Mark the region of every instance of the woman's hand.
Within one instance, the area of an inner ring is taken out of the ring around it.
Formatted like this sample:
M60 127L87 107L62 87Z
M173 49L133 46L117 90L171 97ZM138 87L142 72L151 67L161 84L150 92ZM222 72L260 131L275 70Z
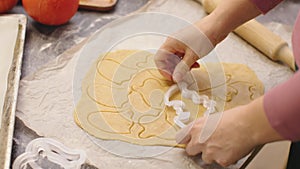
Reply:
M194 67L200 66L195 62L206 55L220 42L232 31L239 26L249 20L259 15L261 13L258 9L251 1L247 0L227 0L225 1L220 1L216 9L209 15L198 21L192 25L186 28L179 31L173 35L169 37L161 47L155 56L155 62L159 70L163 76L170 80L177 82L181 81L188 70ZM183 65L189 69L175 68L181 61L181 68Z
M268 142L281 140L283 139L270 125L263 109L263 96L248 105L240 106L230 110L225 111L219 124L213 124L218 125L216 129L210 137L204 143L200 143L199 140L201 131L204 127L206 118L201 118L192 123L178 133L176 139L179 144L186 144L186 150L187 154L193 156L202 153L202 159L204 162L209 164L215 162L225 167L234 163L251 152L254 147Z
M167 78L168 80L172 80L176 82L182 81L187 72L189 72L191 68L199 67L199 65L196 61L202 57L208 54L214 47L207 36L195 25L190 26L185 28L167 38L167 39L157 52L154 58L156 64L161 74Z

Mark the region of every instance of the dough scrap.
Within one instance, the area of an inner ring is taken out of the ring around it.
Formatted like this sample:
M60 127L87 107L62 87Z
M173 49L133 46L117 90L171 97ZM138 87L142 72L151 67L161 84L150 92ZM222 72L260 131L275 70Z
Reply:
M166 80L158 71L153 60L153 54L146 51L132 50L119 50L99 57L97 61L93 64L82 83L82 95L78 103L74 112L75 122L84 130L97 138L111 140L118 140L140 145L158 145L183 147L175 142L175 136L179 128L174 124L173 119L176 115L175 111L170 107L165 106L163 100L164 94L173 83ZM226 97L211 96L211 89L209 75L203 66L193 70L193 74L197 80L198 89L200 94L205 94L217 101L225 102L225 110L239 105L246 104L263 94L263 85L252 70L249 69L246 65L222 63L226 77L226 84L217 84L212 88L216 89L223 85L226 85L227 89ZM186 103L186 107L191 113L190 121L202 116L206 109L201 105L196 105L190 100L182 98L179 92L170 99L182 100ZM217 64L208 64L212 68Z

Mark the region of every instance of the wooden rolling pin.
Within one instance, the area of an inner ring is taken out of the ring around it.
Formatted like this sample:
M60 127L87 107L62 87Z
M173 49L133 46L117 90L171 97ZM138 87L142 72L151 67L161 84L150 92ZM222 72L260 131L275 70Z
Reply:
M287 42L286 42L280 37L272 32L261 24L255 20L253 19L242 25L236 29L235 28L234 32L246 41L263 53L271 59L275 61L280 61L286 64L294 71L295 71L295 61L292 52L288 46ZM207 13L210 13L216 8L218 0L200 0L204 8Z

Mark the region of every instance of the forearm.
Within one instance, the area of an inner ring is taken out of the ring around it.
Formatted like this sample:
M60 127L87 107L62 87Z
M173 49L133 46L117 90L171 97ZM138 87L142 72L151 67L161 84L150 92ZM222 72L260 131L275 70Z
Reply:
M241 121L240 121L245 127L249 129L249 137L253 139L256 144L264 144L270 142L282 140L284 140L284 139L271 125L268 119L264 109L264 97L260 97L249 104L244 106L246 111L242 112Z
M300 98L300 92L299 88L300 84L300 72L298 72L287 81L275 87L266 93L264 100L264 108L267 117L272 127L285 138L294 141L300 141L300 130L299 126L300 116L299 109L300 111L300 106L299 102Z
M206 34L213 44L214 45L218 44L220 42L232 31L236 28L249 20L250 20L261 14L260 10L249 0L222 0L211 14L199 21L195 23L198 28Z

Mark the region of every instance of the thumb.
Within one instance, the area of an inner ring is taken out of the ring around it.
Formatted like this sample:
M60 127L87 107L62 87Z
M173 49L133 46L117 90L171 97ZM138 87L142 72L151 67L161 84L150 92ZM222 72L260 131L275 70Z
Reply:
M176 66L173 73L172 78L174 82L178 83L182 81L183 81L184 78L186 74L190 71L190 67L184 62L186 61L181 60Z
M190 49L188 48L185 53L184 57L182 59L188 66L189 67L191 68L192 67L196 64L194 63L197 63L197 59L198 61L200 57Z
M196 61L199 59L198 57L192 50L188 49L185 54L183 58L177 65L175 68L172 76L173 80L174 81L178 83L179 82L181 82L188 73L190 71L191 67L199 67L199 65Z

